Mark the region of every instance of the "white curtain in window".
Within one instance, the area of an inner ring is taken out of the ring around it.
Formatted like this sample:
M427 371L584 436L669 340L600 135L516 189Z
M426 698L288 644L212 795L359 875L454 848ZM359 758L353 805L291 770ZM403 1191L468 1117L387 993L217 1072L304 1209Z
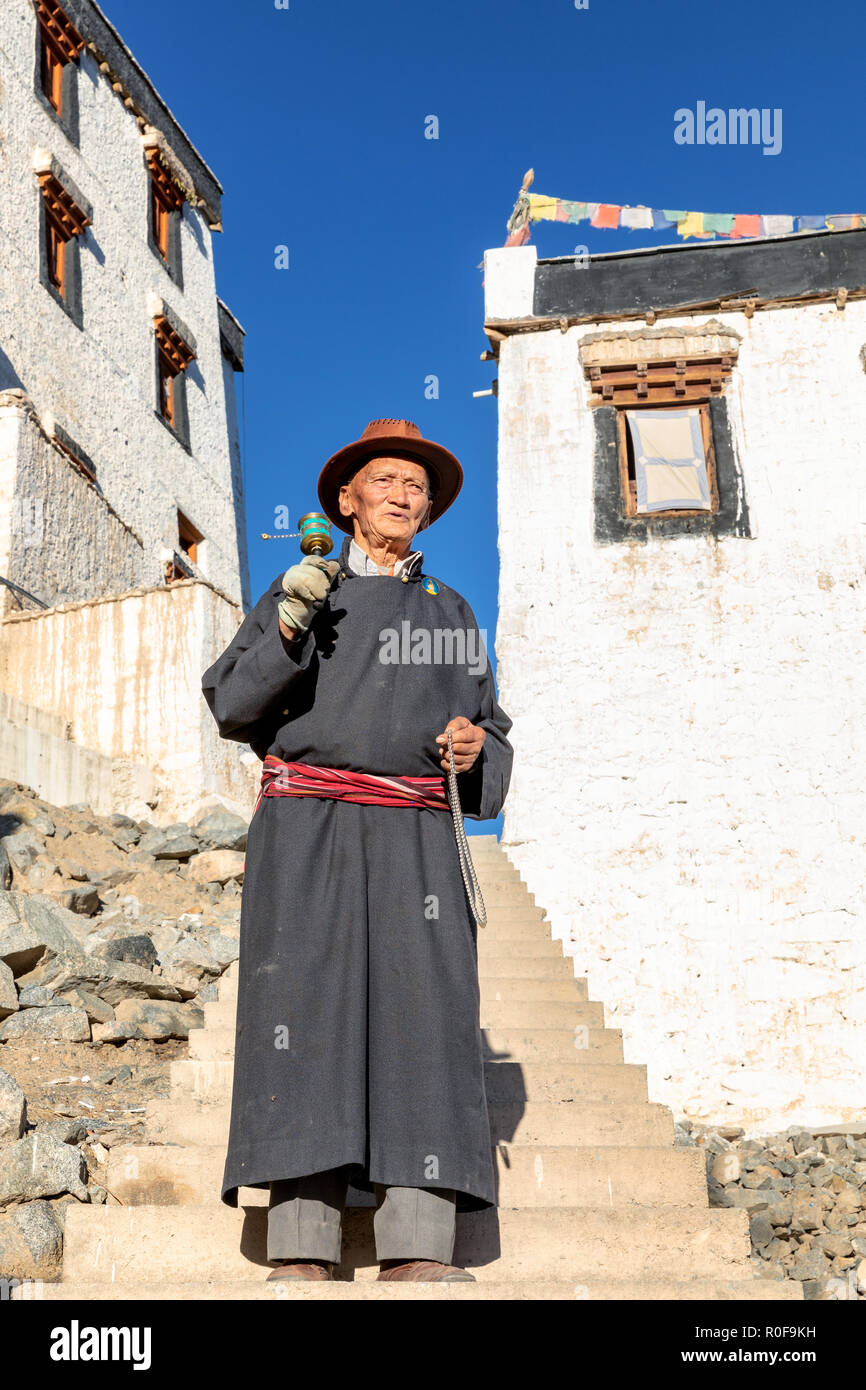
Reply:
M629 410L625 412L634 450L638 513L680 508L692 510L711 508L700 414L698 408L685 406L671 409L647 410Z

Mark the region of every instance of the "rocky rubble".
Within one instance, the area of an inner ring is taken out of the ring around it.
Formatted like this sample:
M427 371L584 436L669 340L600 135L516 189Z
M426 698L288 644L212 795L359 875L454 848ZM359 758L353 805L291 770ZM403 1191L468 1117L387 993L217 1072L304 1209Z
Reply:
M160 827L122 815L98 816L85 805L55 807L19 784L0 780L0 1278L58 1278L61 1268L63 1217L69 1201L104 1202L111 1196L94 1178L113 1146L146 1142L146 1103L152 1097L169 1094L169 1062L185 1055L189 1029L204 1024L203 1003L216 999L218 978L238 956L240 900L248 822L222 807L205 804L189 823Z
M705 1150L710 1206L744 1207L749 1213L753 1265L757 1275L770 1279L803 1281L805 1298L824 1301L866 1299L866 1124L821 1128L817 1132L794 1126L783 1133L746 1138L742 1129L722 1126L716 1129L683 1121L675 1125L677 1145L697 1145Z

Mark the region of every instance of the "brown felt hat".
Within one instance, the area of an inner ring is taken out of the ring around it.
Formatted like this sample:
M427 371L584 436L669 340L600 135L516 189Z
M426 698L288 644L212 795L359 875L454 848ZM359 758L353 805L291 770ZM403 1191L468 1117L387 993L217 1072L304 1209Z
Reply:
M445 512L457 496L463 483L463 470L456 457L442 446L424 438L416 424L407 420L387 418L370 422L359 439L337 451L324 465L318 480L318 496L324 512L332 523L348 534L353 534L352 519L342 515L339 508L339 490L359 468L372 458L393 453L410 456L430 469L433 486L432 508L428 526Z

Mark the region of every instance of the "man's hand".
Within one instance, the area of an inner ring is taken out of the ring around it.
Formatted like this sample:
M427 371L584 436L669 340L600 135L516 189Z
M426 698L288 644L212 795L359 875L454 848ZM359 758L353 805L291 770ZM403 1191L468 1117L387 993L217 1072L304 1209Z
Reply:
M447 730L451 729L455 771L461 773L470 770L477 759L486 736L486 731L479 726L474 726L465 716L457 716L446 725L446 731L436 737L436 742L443 754L440 765L447 772L450 768L448 749Z
M278 605L280 629L285 637L292 631L295 635L307 631L315 613L325 601L334 575L339 568L339 562L326 560L320 556L305 556L303 561L287 570L282 579L282 587L286 595Z

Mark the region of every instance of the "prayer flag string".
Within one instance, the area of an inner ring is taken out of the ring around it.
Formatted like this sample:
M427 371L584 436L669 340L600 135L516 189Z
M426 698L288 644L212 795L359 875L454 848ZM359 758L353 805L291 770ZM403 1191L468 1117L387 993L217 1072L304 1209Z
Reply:
M780 236L808 230L846 230L866 227L866 214L801 215L712 213L566 200L528 192L524 185L508 225L509 235L504 245L522 245L529 239L530 223L546 220L577 224L587 221L594 228L640 230L661 230L675 228L678 237L706 240Z

